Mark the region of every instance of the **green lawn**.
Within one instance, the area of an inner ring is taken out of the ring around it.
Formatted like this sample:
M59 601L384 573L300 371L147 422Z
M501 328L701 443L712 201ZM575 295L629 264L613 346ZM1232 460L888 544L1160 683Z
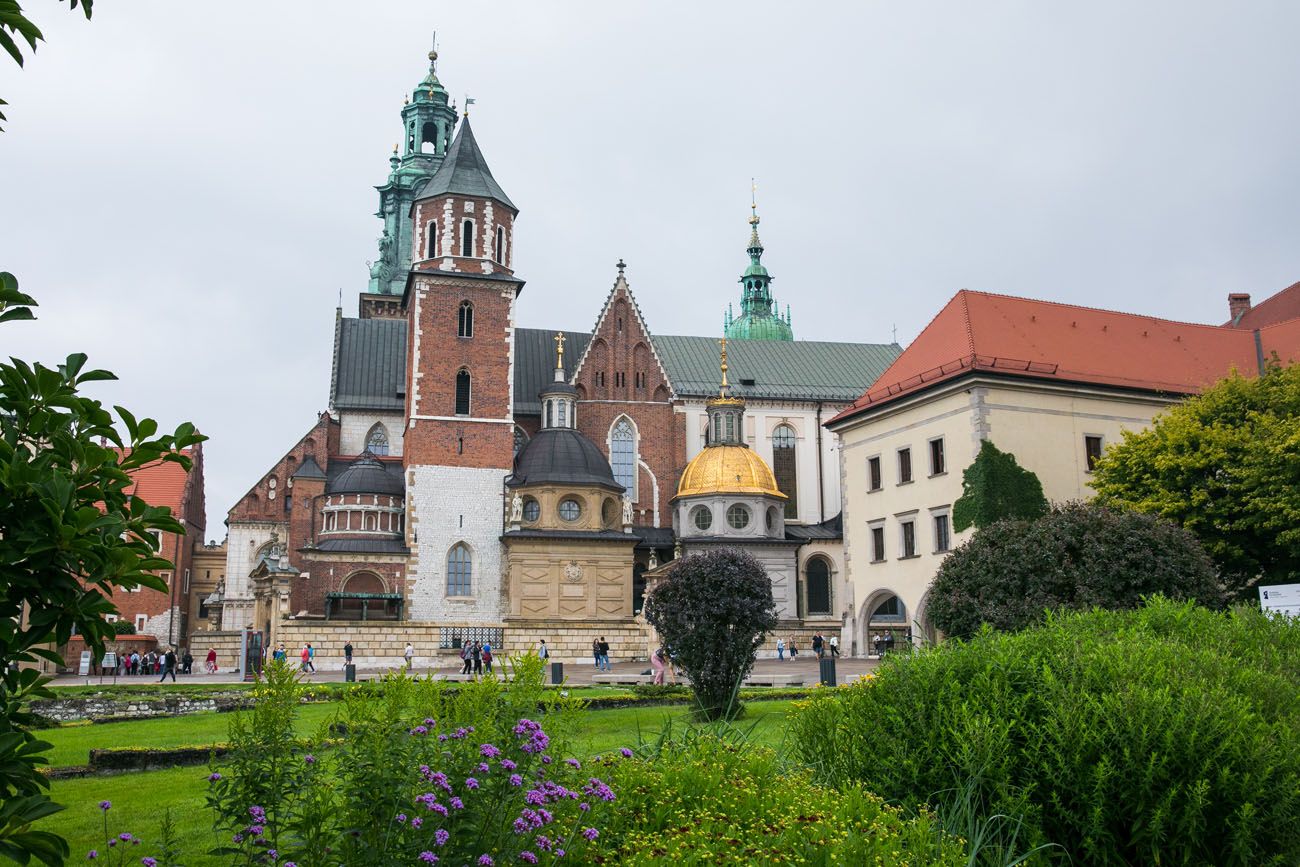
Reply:
M154 854L164 808L169 808L190 867L222 863L199 855L213 845L214 839L204 801L207 768L186 767L160 771L53 781L52 797L69 808L39 824L66 837L72 847L71 864L83 860L90 848L103 848L103 819L97 805L100 800L111 800L109 830L113 833L130 832L150 841L139 849L139 856ZM83 763L90 747L165 746L194 745L225 741L230 716L226 714L201 714L182 717L61 728L42 733L56 745L51 761L58 765ZM624 746L635 747L639 737L652 740L669 719L675 725L683 724L691 709L685 705L590 711L576 735L576 752L585 757L606 753ZM747 717L737 725L749 731L752 741L779 748L784 741L784 720L793 703L787 700L747 702ZM304 731L315 727L338 709L338 704L304 705L298 718Z

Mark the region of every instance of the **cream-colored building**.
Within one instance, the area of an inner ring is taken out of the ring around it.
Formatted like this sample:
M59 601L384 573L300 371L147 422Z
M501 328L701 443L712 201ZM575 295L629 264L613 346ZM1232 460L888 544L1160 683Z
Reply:
M1127 430L1142 430L1164 409L1235 370L1253 374L1271 349L1286 361L1296 349L1275 340L1293 329L1260 330L1191 324L1086 308L965 291L959 293L860 400L827 425L839 437L845 564L850 595L843 639L855 654L872 653L872 636L892 631L899 641L935 638L925 616L926 596L942 559L974 531L953 532L951 511L962 492L962 476L986 438L1037 475L1050 502L1090 498L1092 461Z

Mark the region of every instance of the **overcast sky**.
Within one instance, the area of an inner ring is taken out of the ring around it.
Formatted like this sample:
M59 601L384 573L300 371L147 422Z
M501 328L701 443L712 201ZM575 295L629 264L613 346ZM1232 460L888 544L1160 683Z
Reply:
M1225 320L1228 291L1250 291L1257 301L1299 279L1300 84L1300 5L1292 3L949 3L666 3L200 2L100 0L91 22L52 0L24 4L49 39L21 70L0 56L0 95L10 103L0 145L0 261L41 304L39 323L2 326L0 353L53 363L78 350L122 378L95 393L170 426L191 419L207 434L208 537L221 539L225 512L327 408L334 312L340 288L351 316L381 229L373 186L385 180L403 98L425 74L431 31L439 31L439 76L459 103L473 95L475 133L497 179L520 209L514 265L526 281L518 325L589 330L622 258L650 329L661 334L717 334L745 261L750 176L758 178L762 234L778 302L791 304L796 337L815 340L910 341L957 289L972 288L1213 323Z

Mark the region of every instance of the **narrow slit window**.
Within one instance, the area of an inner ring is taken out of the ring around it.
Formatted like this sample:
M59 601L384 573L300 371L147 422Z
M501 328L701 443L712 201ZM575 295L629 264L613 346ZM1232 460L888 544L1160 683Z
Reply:
M471 407L471 380L469 370L461 369L456 376L455 415L469 415Z
M461 255L464 257L472 257L474 249L474 224L472 220L464 220L462 224L461 241Z

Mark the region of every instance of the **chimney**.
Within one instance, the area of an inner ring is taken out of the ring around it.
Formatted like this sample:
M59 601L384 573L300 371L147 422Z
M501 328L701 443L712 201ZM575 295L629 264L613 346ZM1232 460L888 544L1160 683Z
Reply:
M1251 301L1249 293L1229 293L1228 300L1230 312L1230 322L1234 325L1238 323L1244 314L1251 309Z

